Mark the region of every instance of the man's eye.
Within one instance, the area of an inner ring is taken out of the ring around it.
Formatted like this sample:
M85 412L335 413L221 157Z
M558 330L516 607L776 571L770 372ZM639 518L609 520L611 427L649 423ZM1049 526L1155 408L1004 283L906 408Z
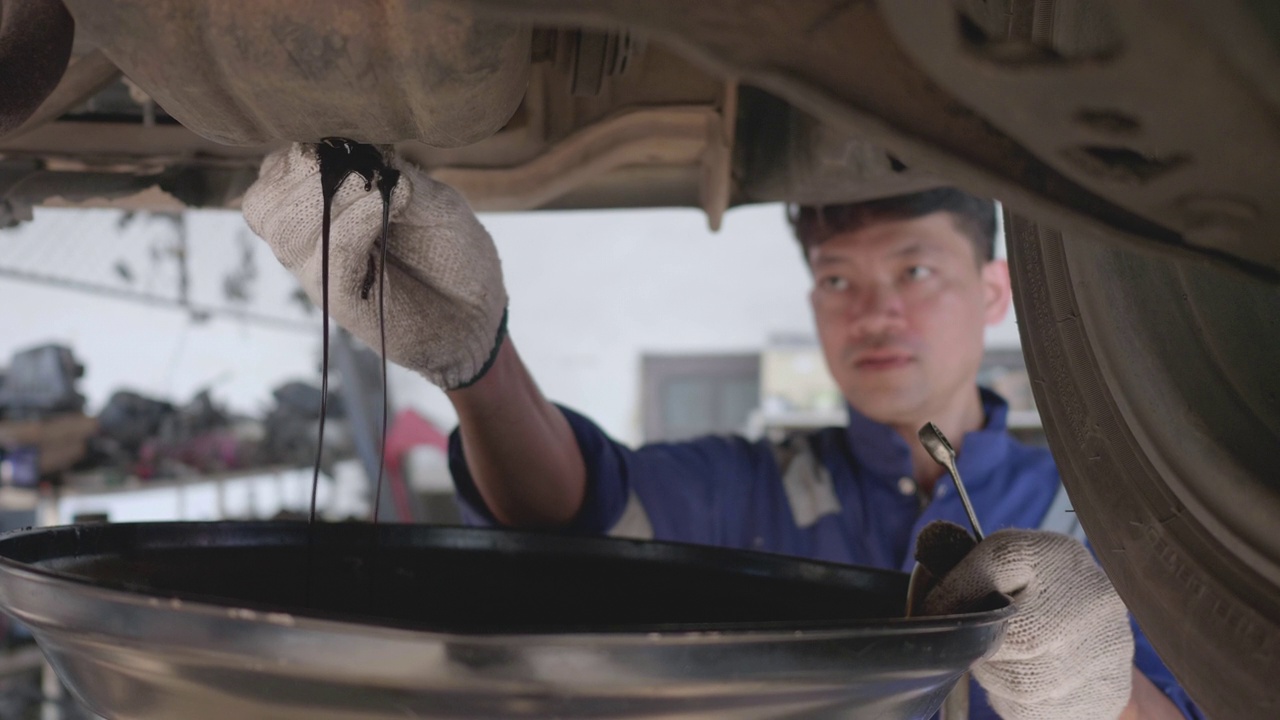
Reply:
M839 276L829 276L820 278L819 285L823 290L838 291L848 290L849 284L846 278Z
M918 266L910 266L904 273L904 277L909 280L916 281L922 280L932 276L934 273L933 269L926 266Z

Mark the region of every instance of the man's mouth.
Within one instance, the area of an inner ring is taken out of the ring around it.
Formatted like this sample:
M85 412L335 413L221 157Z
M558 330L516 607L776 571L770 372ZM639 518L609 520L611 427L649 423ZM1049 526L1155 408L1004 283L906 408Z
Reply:
M915 361L914 356L909 353L898 351L876 351L861 354L855 357L854 364L855 368L861 371L882 371L898 369L907 366Z

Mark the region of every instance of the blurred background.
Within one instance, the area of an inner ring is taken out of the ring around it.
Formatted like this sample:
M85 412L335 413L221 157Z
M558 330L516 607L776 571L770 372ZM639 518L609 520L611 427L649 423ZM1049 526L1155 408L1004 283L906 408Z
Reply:
M128 510L98 510L107 520L174 519L175 505L143 507L161 484L244 474L258 468L308 469L314 460L319 401L322 320L293 280L235 212L215 211L164 215L102 210L41 209L32 222L0 232L0 366L6 367L0 385L4 490L58 489L62 508L45 520L72 521L94 509L68 497L96 489L117 490ZM821 360L807 303L809 279L780 205L734 209L718 234L708 231L702 213L693 210L593 211L491 214L482 217L499 246L511 300L510 332L546 395L587 414L617 439L631 445L710 433L779 434L791 428L843 423L844 405ZM365 468L381 440L381 377L376 356L335 328L325 470L337 490L325 507L334 518L368 514ZM440 446L457 419L443 393L412 373L392 365L389 375L391 452L387 463L415 496L449 495L450 486ZM1014 313L989 332L983 381L1009 398L1018 433L1035 442L1038 424L1023 368ZM222 509L187 501L178 520L221 516L236 512L294 511L309 498L309 476L300 495L286 479L270 499L224 498ZM452 503L429 497L434 516L415 518L448 522Z
M38 208L34 220L0 233L0 528L66 523L307 517L320 409L321 316L236 211L193 211L177 214ZM826 371L816 340L807 300L810 280L779 204L733 209L717 234L709 231L701 210L539 212L483 215L503 260L510 298L510 332L547 397L594 418L613 437L631 445L724 432L756 437L844 422L844 403ZM328 520L369 519L381 440L381 378L378 357L335 327L318 512ZM418 376L393 366L388 376L389 410L385 489L378 516L385 521L457 522L443 446L457 419L443 394ZM40 673L41 659L21 627L5 626L0 657L0 718L27 718L57 702L56 680ZM988 333L983 381L1010 400L1015 434L1043 443L1011 314Z

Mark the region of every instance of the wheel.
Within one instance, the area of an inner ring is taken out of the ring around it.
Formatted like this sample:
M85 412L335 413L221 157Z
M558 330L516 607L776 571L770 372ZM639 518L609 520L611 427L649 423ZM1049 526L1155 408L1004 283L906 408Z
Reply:
M1216 718L1280 717L1280 532L1280 288L1209 264L1140 254L1104 237L1062 233L1011 213L1006 216L1015 305L1033 391L1067 491L1103 567L1166 663L1205 711Z

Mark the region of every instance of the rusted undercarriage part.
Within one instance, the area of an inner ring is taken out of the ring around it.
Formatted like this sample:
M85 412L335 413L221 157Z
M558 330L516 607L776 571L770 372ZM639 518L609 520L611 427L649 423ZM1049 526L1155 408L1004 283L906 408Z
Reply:
M402 154L460 188L479 210L515 210L554 207L701 206L716 222L731 202L737 86L709 76L664 49L630 50L630 66L622 73L590 81L591 72L574 54L578 32L542 33L552 41L535 64L520 107L495 135L465 147L439 148L413 140L396 143ZM9 201L9 220L25 218L31 205L107 205L137 209L179 209L184 205L234 207L271 145L227 146L193 134L138 88L118 80L104 90L59 112L48 113L58 95L73 95L61 87L37 114L45 123L32 122L0 141L0 198ZM156 176L183 174L186 193L174 198L172 187L153 188ZM73 62L67 79L102 55L96 51ZM399 88L390 85L381 91L393 95ZM71 192L58 193L61 183Z
M886 3L839 0L707 0L694 4L676 0L466 0L478 13L581 25L635 27L723 74L766 89L833 126L855 132L913 166L923 166L1065 229L1105 227L1143 249L1211 259L1271 281L1280 280L1280 246L1274 231L1280 224L1280 105L1280 44L1249 2L1119 0L1108 3L1024 0Z
M66 0L82 35L97 47L179 122L206 138L231 145L256 145L279 140L314 141L334 135L368 143L387 143L410 138L441 148L467 145L492 135L508 121L523 95L530 62L531 29L517 24L476 20L473 14L447 3L398 1L356 5L340 0L300 3L293 0L258 0L250 8L234 0L193 3L146 0Z
M1280 63L1267 24L1251 16L1249 3L1197 0L1124 0L1100 5L1078 0L878 4L835 0L705 0L455 0L409 4L539 27L595 27L601 32L532 32L529 55L533 65L522 103L497 133L466 147L443 149L402 141L402 151L461 186L479 209L676 205L706 207L714 223L725 205L767 200L829 201L928 184L919 169L927 168L1066 230L1103 228L1140 249L1211 260L1274 282L1280 277L1280 246L1269 231L1279 220L1280 166L1266 162L1280 150ZM231 165L251 172L266 146L218 146L176 125L146 131L65 117L0 140L5 173L34 162L44 171L153 173L157 168L222 173ZM390 45L377 30L329 43L324 25L300 35L262 30L239 36L230 27L199 25L190 11L146 10L141 0L72 1L104 17L152 11L190 46L240 54L232 66L245 70L248 58L271 59L284 86L306 85L305 64L286 66L286 49L305 46L336 68L354 68L372 52L358 43ZM223 65L201 48L167 72L133 87L168 99L157 106L199 127L201 102L231 103L213 117L282 116L315 89L263 92L248 71L213 79L207 69ZM393 116L398 98L423 78L374 74L377 114ZM108 51L141 64L152 34L125 23L106 41L133 49ZM241 89L176 100L187 73ZM701 151L693 146L690 115L708 111ZM58 202L0 188L9 204ZM253 37L269 49L242 49L215 37ZM195 204L234 205L235 187L228 196L209 193ZM160 196L154 192L122 201L150 206ZM256 15L236 6L244 21L269 29ZM411 125L404 114L371 122ZM652 144L636 139L645 125L655 134ZM363 135L326 127L320 134ZM337 7L335 21L355 23Z
M70 57L75 28L71 17L60 0L28 0L17 2L9 0L0 3L0 99L0 137L23 124L49 95L62 77Z
M96 205L174 210L184 205L233 207L269 145L226 145L213 140L266 138L291 133L370 135L343 129L353 105L323 106L316 113L294 113L283 121L311 123L311 130L263 122L310 98L324 82L330 96L375 97L358 119L380 124L386 137L413 137L398 143L400 152L461 189L479 210L612 207L687 206L704 208L714 229L730 205L764 201L832 202L935 185L941 181L905 164L857 136L823 122L762 91L716 76L658 43L649 43L625 30L536 29L531 35L528 63L506 70L529 79L514 115L500 107L505 123L493 135L463 147L439 147L420 141L419 128L391 111L457 100L423 85L424 77L395 77L379 84L365 83L365 76L388 78L387 69L345 74L333 70L402 61L383 48L396 42L371 20L361 32L321 24L349 22L345 15L309 21L306 32L272 34L256 29L268 23L239 7L241 22L256 26L245 33L202 22L215 9L170 11L165 3L95 3L82 25L99 35L78 37L79 52L58 89L26 124L0 141L0 225L28 215L31 205ZM301 64L281 64L281 47L316 45L335 48L326 67L311 73ZM190 40L181 50L152 47L147 35L134 34L138 12L147 12L170 33ZM293 88L275 95L240 86L264 81L244 68L247 58L268 58L270 83ZM153 180L181 174L185 193L174 198L171 182L157 189ZM97 42L130 66L130 79L120 82L118 71ZM454 2L436 10L456 19L471 11ZM208 70L225 66L245 71L227 81ZM486 88L478 86L466 100L478 108ZM270 48L244 47L249 42L266 42ZM58 194L60 184L75 191Z

